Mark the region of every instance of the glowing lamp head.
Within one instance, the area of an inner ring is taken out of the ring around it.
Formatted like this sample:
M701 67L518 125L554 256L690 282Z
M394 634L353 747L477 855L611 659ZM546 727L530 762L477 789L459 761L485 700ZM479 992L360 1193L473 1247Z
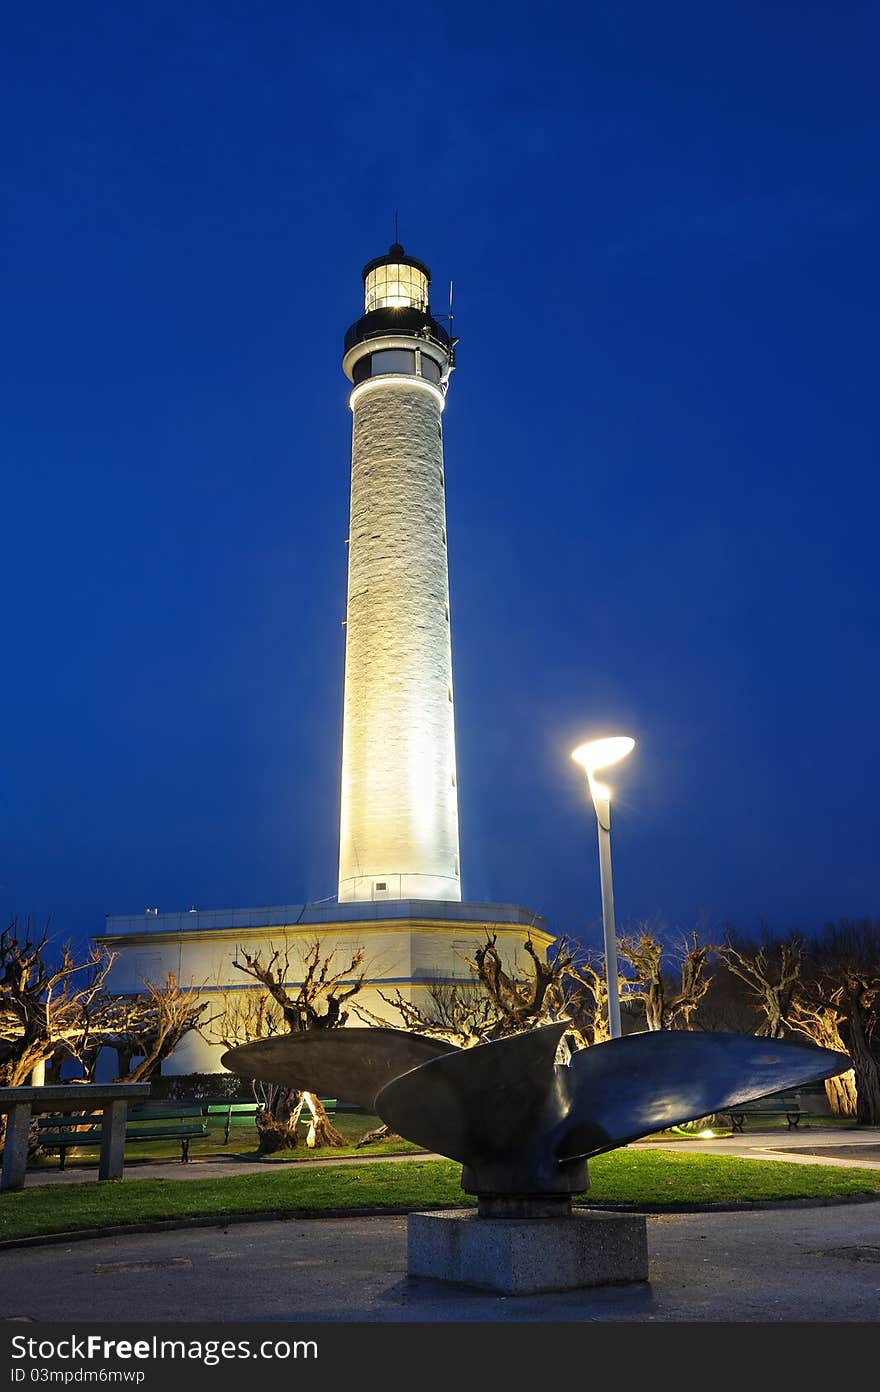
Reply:
M428 292L430 281L430 271L424 263L406 254L402 245L394 242L386 256L376 258L364 267L363 275L365 296L365 313L383 309L411 309L428 310Z
M575 749L572 754L572 759L583 767L587 775L592 795L606 799L610 798L610 789L595 779L595 773L619 762L631 753L635 745L634 738L621 736L598 739L586 742Z

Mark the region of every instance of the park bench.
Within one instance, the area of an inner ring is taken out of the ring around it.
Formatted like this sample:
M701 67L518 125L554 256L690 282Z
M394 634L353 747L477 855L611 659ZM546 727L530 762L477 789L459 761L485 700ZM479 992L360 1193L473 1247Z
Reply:
M16 1190L24 1187L33 1113L69 1114L86 1112L86 1125L95 1129L94 1143L100 1144L98 1180L120 1179L123 1171L128 1102L148 1097L151 1085L125 1083L102 1085L86 1084L9 1087L0 1087L0 1110L8 1114L0 1188ZM96 1119L95 1112L101 1112L100 1122Z
M796 1090L782 1090L775 1093L733 1106L720 1114L730 1117L732 1131L742 1133L745 1118L751 1116L785 1116L789 1130L797 1126L801 1116L805 1114L800 1092Z
M215 1102L202 1100L201 1106L205 1109L209 1123L216 1123L224 1126L224 1135L223 1144L228 1145L231 1127L253 1126L258 1106L256 1102L245 1103L241 1102Z
M200 1103L168 1103L157 1101L129 1108L125 1128L125 1143L146 1142L171 1139L181 1142L181 1162L188 1163L190 1139L208 1135L208 1117ZM60 1154L59 1168L64 1170L67 1149L100 1144L101 1120L90 1115L50 1115L38 1117L37 1126L40 1146L46 1149L58 1149Z

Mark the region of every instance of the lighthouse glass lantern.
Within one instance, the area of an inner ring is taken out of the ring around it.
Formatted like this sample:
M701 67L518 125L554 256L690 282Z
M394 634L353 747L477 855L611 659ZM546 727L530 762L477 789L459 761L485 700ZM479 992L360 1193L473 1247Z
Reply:
M391 248L388 258L379 258L364 269L365 313L380 309L415 308L423 311L428 309L428 294L429 274L425 266L411 258L405 258L403 249L398 243Z

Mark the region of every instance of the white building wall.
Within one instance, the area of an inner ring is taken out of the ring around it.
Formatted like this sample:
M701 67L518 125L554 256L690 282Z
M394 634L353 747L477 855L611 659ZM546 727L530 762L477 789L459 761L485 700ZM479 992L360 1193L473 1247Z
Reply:
M402 1019L388 1002L399 992L404 998L425 1006L430 982L452 977L467 979L470 974L464 959L486 942L487 930L495 934L505 968L510 972L523 967L523 943L528 935L544 951L551 940L545 932L519 925L403 920L396 922L369 922L188 933L144 934L132 942L115 935L100 939L117 954L109 982L111 990L125 995L143 992L146 979L160 985L171 972L183 987L193 987L208 1007L204 1015L222 1017L226 1000L263 987L231 965L240 947L267 962L275 949L288 956L289 969L285 976L295 995L296 985L303 977L303 956L319 940L322 959L335 952L334 970L344 968L357 950L363 950L366 981L349 1008L349 1026L372 1023L357 1016L355 1004L395 1028L404 1028ZM220 1060L225 1046L194 1031L187 1035L161 1069L167 1075L222 1071ZM209 1026L206 1033L210 1036L217 1032Z
M376 377L352 391L353 434L340 833L339 902L381 899L461 900L443 457L440 391L416 377Z

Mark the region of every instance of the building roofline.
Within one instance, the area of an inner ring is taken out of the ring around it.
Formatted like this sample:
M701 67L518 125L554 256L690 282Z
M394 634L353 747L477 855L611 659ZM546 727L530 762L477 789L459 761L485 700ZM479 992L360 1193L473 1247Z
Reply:
M515 904L404 899L345 903L295 904L162 913L148 911L138 915L107 915L102 936L120 936L132 933L149 935L196 931L283 927L294 928L404 920L461 923L489 922L546 931L544 918L536 912Z

